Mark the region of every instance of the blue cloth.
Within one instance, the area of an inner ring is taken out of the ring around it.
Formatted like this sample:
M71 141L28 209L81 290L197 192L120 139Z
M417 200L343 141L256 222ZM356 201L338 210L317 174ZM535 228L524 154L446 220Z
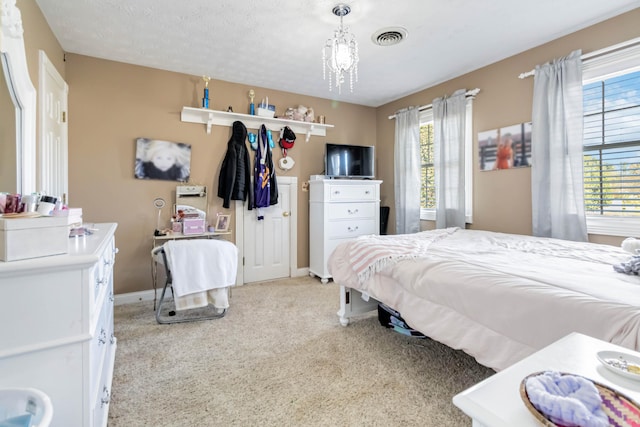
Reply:
M613 267L616 272L633 275L640 275L640 255L634 255L626 262L621 263L613 266Z
M0 420L0 427L31 427L31 422L32 414L25 414L21 415L5 419L6 420Z
M564 375L558 372L550 371L539 375L531 377L526 380L525 387L528 396L533 406L555 423L567 426L598 427L606 427L610 424L608 418L601 407L602 399L594 383L583 377L571 375Z

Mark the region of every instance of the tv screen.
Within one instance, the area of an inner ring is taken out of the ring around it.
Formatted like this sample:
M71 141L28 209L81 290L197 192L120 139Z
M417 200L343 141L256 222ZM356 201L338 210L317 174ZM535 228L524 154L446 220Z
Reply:
M368 146L346 145L327 143L325 153L325 176L332 178L374 178L374 164L375 160L374 155L374 146Z

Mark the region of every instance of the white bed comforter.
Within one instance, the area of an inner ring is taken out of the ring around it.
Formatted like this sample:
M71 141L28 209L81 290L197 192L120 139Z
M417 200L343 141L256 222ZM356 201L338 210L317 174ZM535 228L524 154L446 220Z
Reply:
M339 245L329 259L329 269L336 283L365 292L377 300L397 309L409 324L431 338L472 355L479 363L497 370L501 370L571 332L579 332L635 350L640 350L640 277L615 272L612 266L630 259L630 254L612 246L454 228L397 236L364 236ZM369 257L369 261L362 262L364 248L398 248L393 240L409 242L410 252L401 257Z

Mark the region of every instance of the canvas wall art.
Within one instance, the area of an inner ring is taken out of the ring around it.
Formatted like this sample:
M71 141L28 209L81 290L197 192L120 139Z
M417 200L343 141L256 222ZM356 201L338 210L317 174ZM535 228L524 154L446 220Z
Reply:
M135 177L141 179L150 179L169 180L183 182L188 182L190 175L191 145L183 143L144 138L137 138L136 143Z
M531 166L531 122L518 124L491 130L478 133L478 139L480 170L485 171L491 170L506 169Z

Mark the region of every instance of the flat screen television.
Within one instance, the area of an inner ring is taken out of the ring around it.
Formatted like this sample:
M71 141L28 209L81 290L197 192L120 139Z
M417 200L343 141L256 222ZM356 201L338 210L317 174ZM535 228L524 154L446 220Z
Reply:
M371 179L375 177L374 172L375 159L373 146L344 145L340 144L327 143L325 151L325 176L332 178L358 178L362 179L369 178Z

